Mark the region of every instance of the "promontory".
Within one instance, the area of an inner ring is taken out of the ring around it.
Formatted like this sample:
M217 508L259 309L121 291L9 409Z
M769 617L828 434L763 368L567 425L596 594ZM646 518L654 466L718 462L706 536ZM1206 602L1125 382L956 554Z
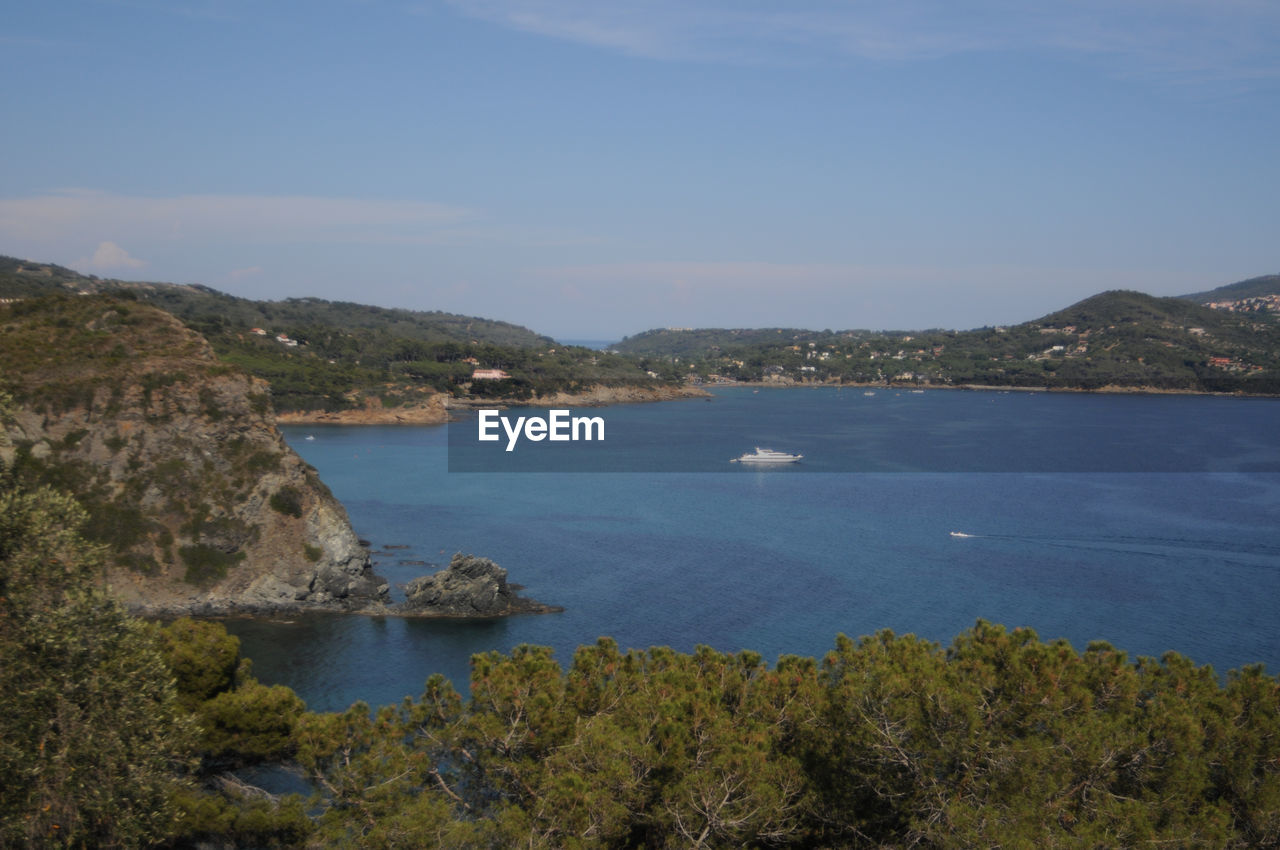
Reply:
M266 613L309 609L354 610L380 606L389 599L387 583L375 574L343 508L309 466L287 446L276 426L267 383L217 359L207 341L170 314L126 298L69 295L23 300L0 307L0 463L26 485L51 487L72 493L90 515L85 535L108 549L104 584L133 610L150 614Z

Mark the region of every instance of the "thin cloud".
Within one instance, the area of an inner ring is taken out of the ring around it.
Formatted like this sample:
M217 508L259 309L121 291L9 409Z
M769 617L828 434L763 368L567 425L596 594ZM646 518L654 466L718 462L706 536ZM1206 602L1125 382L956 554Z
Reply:
M375 244L391 242L428 243L441 238L441 232L478 217L472 210L438 203L292 196L199 195L168 197L127 196L83 190L65 190L33 197L0 200L0 239L38 244L77 239L89 241L106 230L127 241L233 241L248 244L311 243Z
M124 249L112 241L104 241L99 244L92 257L81 260L76 265L104 271L123 269L134 269L141 268L147 265L146 261L133 257Z
M1052 51L1109 58L1125 73L1237 79L1272 78L1280 74L1280 4L1248 0L1080 0L1072 3L1042 4L997 0L957 4L935 0L872 0L856 3L810 0L775 5L739 0L656 0L623 4L578 0L445 0L463 14L519 30L648 58L671 60L776 62L811 61L818 56L907 61L984 51Z
M630 55L667 59L689 58L681 44L690 34L698 31L696 16L690 14L695 4L684 6L659 1L624 4L601 4L609 8L597 8L593 3L578 3L573 0L444 0L468 16L536 34L618 51Z

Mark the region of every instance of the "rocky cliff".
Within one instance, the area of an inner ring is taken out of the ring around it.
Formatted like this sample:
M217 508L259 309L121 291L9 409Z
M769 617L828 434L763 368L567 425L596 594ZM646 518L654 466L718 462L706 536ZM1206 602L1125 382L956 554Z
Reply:
M388 587L372 570L345 512L311 468L286 445L275 425L267 384L216 360L206 341L167 313L139 303L96 296L55 296L0 306L0 389L12 396L0 457L20 478L73 492L91 514L86 535L110 548L110 569L104 580L129 607L144 613L257 613L314 608L346 610L377 608L387 600Z

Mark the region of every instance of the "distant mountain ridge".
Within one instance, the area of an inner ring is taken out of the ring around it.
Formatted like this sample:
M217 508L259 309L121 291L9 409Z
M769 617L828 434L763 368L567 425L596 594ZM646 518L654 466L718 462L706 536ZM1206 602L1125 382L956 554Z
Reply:
M1180 298L1201 304L1220 301L1228 301L1273 295L1280 295L1280 274L1272 274L1257 277L1218 287L1207 291L1180 296Z
M472 341L526 347L553 345L554 340L521 326L500 321L438 311L420 311L372 306L350 302L333 302L313 297L291 298L280 301L259 301L226 294L205 285L125 281L84 275L64 267L0 256L0 297L32 297L53 292L132 293L140 300L151 303L193 325L211 324L272 330L311 325L385 332L403 338L429 342L450 341L468 343Z
M1049 314L1033 322L1043 327L1074 325L1097 330L1113 324L1131 325L1145 323L1156 323L1163 326L1190 327L1221 324L1222 313L1179 297L1161 297L1131 290L1111 290L1087 298L1061 310Z
M626 338L616 346L621 351L650 358L711 381L758 381L784 383L844 383L925 386L981 385L1095 390L1122 389L1280 394L1280 322L1267 303L1244 305L1247 309L1212 309L1187 298L1162 298L1131 291L1103 292L1036 320L1011 326L961 331L814 331L783 329L657 329ZM1265 291L1257 280L1227 293Z
M644 397L669 397L679 383L728 381L1045 387L1069 389L1145 389L1280 394L1280 275L1263 276L1187 296L1166 299L1129 291L1107 291L1035 320L998 328L908 331L688 328L655 329L627 337L604 352L559 344L518 325L442 313L421 313L306 298L267 303L234 297L203 286L105 281L54 265L0 258L0 298L25 298L49 292L111 292L149 302L177 316L208 339L222 359L270 382L275 407L291 416L358 415L374 421L394 410L395 421L442 421L447 398L534 402L540 399L597 398L600 388L625 388Z
M259 301L228 295L205 286L98 279L60 266L0 257L0 300L53 294L100 293L135 299L165 310L205 337L221 359L269 382L275 410L287 416L359 415L366 422L441 422L447 400L483 398L517 403L569 394L584 397L622 387L642 397L670 395L672 382L656 379L632 360L576 346L566 346L519 325L438 311L422 312L311 298Z

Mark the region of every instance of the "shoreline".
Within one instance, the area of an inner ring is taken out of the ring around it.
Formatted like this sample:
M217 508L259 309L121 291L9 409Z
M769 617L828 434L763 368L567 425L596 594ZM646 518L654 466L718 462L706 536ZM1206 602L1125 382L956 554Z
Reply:
M1188 389L1174 389L1145 386L1132 387L1117 385L1108 385L1091 389L1080 387L1017 386L970 384L890 384L871 382L822 382L739 381L699 385L709 389L740 387L782 389L850 388L868 390L901 391L922 390L1019 392L1030 393L1059 393L1117 395L1179 395L1236 398L1280 399L1278 394L1230 392Z
M215 620L247 620L252 621L290 623L301 617L316 616L361 616L379 618L424 619L482 622L516 617L563 613L567 610L562 606L529 600L534 603L527 607L487 615L473 614L458 615L408 609L404 607L404 603L355 605L349 607L317 605L272 606L238 605L148 606L122 604L130 615L144 620L165 622L185 617Z
M710 393L702 387L683 385L668 387L622 387L596 386L580 393L561 392L529 399L477 398L456 399L444 393L431 394L424 402L396 407L383 407L372 400L367 400L364 407L341 411L289 411L276 413L277 425L424 425L445 424L453 418L452 414L479 408L542 407L570 406L581 407L601 407L616 404L643 403L710 397Z
M340 411L284 411L275 414L276 425L406 425L413 426L446 424L461 415L480 408L557 407L605 407L617 404L661 402L713 397L715 389L738 388L789 390L836 388L884 391L954 391L1118 395L1168 395L1235 398L1277 399L1280 395L1151 387L1108 385L1098 388L964 384L935 384L921 385L862 382L834 383L810 383L791 381L738 381L671 387L595 387L583 393L560 393L528 399L456 399L442 393L433 394L424 402L391 408L383 407L368 399L364 407Z

